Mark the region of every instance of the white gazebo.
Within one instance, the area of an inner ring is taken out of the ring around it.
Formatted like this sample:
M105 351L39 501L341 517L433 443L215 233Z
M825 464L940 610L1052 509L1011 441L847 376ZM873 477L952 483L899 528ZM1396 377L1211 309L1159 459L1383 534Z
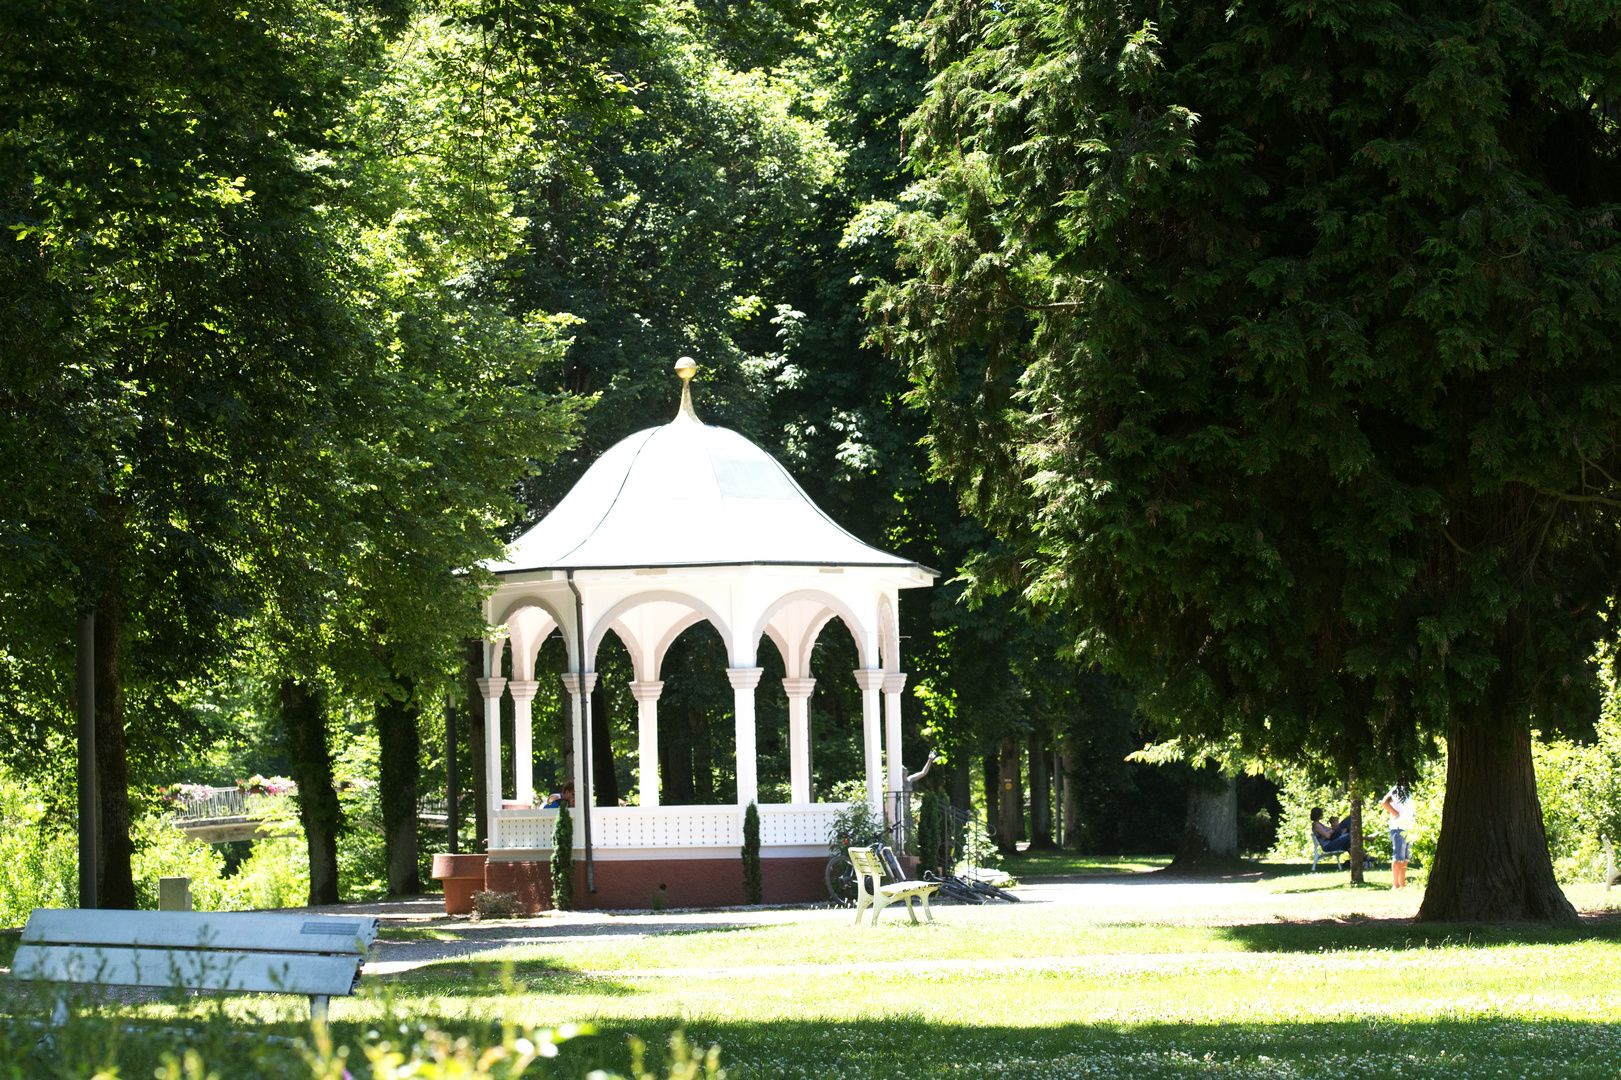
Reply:
M696 369L685 359L676 366L684 381L681 407L673 422L630 435L603 455L550 514L513 544L505 561L489 567L502 582L486 601L485 616L500 634L485 649L486 790L489 798L488 887L520 892L536 907L550 906L549 862L557 811L533 808L531 704L539 688L534 667L541 644L554 632L561 634L569 662L563 680L572 700L575 859L578 906L621 907L739 902L743 808L758 801L754 692L764 672L755 660L761 636L771 638L785 662L790 734L790 802L758 804L767 900L821 899L829 823L844 804L811 802L809 707L812 650L822 629L837 616L851 630L861 666L853 673L862 694L866 797L880 813L886 791L902 790L901 703L906 676L899 670L898 591L931 585L935 571L861 543L822 512L775 459L736 432L702 423L693 410L687 383ZM664 806L659 790L658 713L663 658L680 633L700 621L709 621L725 644L735 698L737 806ZM592 807L590 704L598 648L609 632L617 635L632 659L639 714L639 806ZM514 776L501 776L500 697L511 694L514 714ZM500 677L507 643L512 647L511 680Z

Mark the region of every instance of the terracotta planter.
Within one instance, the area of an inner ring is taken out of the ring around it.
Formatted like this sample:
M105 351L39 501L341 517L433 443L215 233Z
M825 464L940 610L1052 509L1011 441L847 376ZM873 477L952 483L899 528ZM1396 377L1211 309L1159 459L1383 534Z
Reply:
M473 894L485 888L485 868L488 856L482 854L434 854L430 877L443 881L446 914L470 914L473 909Z

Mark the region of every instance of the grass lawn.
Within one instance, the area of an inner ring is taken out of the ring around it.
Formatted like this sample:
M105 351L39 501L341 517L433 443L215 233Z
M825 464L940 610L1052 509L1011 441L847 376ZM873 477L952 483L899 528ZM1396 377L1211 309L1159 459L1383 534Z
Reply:
M1031 885L1032 901L1017 906L937 907L937 924L912 927L891 909L877 927L852 928L845 912L813 912L773 924L695 930L672 918L665 933L622 932L658 922L576 915L532 924L558 940L532 940L366 980L362 996L333 1003L334 1030L340 1042L429 1027L488 1039L499 1020L545 1026L589 1020L599 1033L565 1045L553 1075L576 1076L593 1067L629 1070L628 1034L658 1045L678 1027L701 1044L718 1043L730 1078L1053 1077L1615 1077L1621 1062L1621 922L1603 886L1572 887L1572 899L1591 914L1575 927L1422 927L1409 922L1421 892L1349 886L1345 874L1270 870L1250 880L1192 887L1147 874L1076 886L1066 901ZM252 1027L297 1034L300 1003L261 997L226 1004ZM443 947L436 937L476 941L496 927L462 924L411 934L397 949ZM163 1015L166 1005L134 1010Z

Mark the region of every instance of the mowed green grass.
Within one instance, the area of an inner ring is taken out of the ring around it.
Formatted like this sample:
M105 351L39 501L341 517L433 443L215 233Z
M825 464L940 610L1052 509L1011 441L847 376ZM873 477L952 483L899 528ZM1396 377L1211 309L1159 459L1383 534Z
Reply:
M581 1020L597 1025L598 1035L568 1044L553 1074L578 1075L592 1067L628 1070L627 1035L658 1044L677 1028L701 1044L718 1043L730 1078L954 1077L1608 1077L1621 1074L1621 918L1599 913L1572 927L1499 926L1425 927L1409 922L1421 893L1349 887L1341 874L1270 877L1193 902L1169 904L1152 888L1095 904L938 908L936 925L912 927L889 911L878 927L849 925L846 912L810 913L807 921L732 929L524 944L367 980L362 996L332 1003L339 1040L407 1025L486 1035L501 1021L546 1026ZM251 1025L290 1034L298 1029L299 1003L260 998L233 1005ZM1613 895L1586 885L1569 891L1583 910L1606 911Z

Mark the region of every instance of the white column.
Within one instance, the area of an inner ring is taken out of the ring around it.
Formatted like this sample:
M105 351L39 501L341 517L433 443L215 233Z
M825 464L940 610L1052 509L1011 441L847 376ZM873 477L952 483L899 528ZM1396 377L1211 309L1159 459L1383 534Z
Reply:
M899 791L904 789L905 775L901 746L902 731L901 718L901 697L907 678L906 673L888 673L883 681L885 736L885 756L888 790Z
M663 681L637 681L630 684L633 696L638 703L639 723L639 797L641 806L660 806L660 785L658 751L658 701L664 685Z
M519 804L534 805L533 775L532 702L538 691L539 681L514 679L508 682L508 689L514 701L514 721L515 742L514 753L515 799Z
M562 677L566 691L570 693L574 752L573 780L576 799L575 806L576 811L590 796L585 787L585 755L589 754L591 749L589 728L586 722L586 709L585 698L593 691L597 676L595 672L588 672L582 676L576 673L565 673Z
M786 678L781 680L788 699L789 717L791 802L808 804L811 800L811 787L809 713L809 700L814 690L816 680L812 678Z
M863 735L866 786L869 806L875 814L882 814L884 805L880 739L879 698L886 672L880 669L859 669L855 671L856 682L862 693Z
M507 680L499 677L477 679L485 704L485 744L486 748L485 779L492 846L495 839L495 815L500 810L503 790L500 772L501 747L500 734L500 702Z
M739 807L758 801L755 700L754 692L763 674L763 667L748 668L728 668L727 674L734 691L735 736L737 757L737 796Z

